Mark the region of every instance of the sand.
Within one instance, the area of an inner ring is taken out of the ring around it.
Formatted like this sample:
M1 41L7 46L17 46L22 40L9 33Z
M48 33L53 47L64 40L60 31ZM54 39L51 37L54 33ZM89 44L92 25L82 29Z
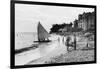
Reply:
M73 48L70 49L70 51L67 51L67 49L65 45L65 42L62 41L63 37L64 36L59 36L60 40L56 40L46 45L46 44L41 45L40 47L34 50L32 50L16 55L15 56L15 65L30 65L39 64L43 64L58 63L65 63L76 62L93 61L94 59L94 47L91 49L81 50L86 47L86 41L77 42L77 50L73 50ZM92 42L90 41L89 43L92 43L93 47L94 45L94 44L93 40Z

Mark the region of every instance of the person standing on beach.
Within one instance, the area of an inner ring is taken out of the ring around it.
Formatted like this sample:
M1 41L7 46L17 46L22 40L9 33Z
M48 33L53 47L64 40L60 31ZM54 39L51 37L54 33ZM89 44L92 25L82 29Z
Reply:
M63 42L64 44L64 35L62 40Z
M67 47L67 51L69 51L70 39L72 39L68 36L66 40L65 45Z
M73 41L74 46L74 50L76 50L76 35L74 35L74 43Z
M58 37L58 41L60 42L60 37Z

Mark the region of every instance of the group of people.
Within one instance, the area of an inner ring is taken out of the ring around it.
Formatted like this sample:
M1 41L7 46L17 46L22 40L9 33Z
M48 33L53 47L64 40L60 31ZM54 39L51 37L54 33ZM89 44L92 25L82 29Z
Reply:
M62 41L65 45L67 49L67 51L69 51L69 47L73 47L75 51L76 49L76 36L74 34L74 38L73 39L74 39L72 43L72 39L70 36L69 36L66 37L66 40L64 36L62 40ZM60 41L60 38L58 38L58 41Z
M71 41L71 37L67 37L65 44L66 48L67 46L67 51L69 51L69 47L73 47L75 51L76 49L76 36L74 34L74 38L73 42L69 42Z

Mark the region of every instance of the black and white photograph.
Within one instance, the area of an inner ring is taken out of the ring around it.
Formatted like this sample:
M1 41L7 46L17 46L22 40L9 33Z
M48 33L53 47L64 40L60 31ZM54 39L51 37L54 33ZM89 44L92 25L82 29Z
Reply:
M15 66L35 65L50 64L59 64L68 63L66 64L85 62L95 62L96 58L96 43L95 45L96 41L96 11L94 7L92 8L93 7L70 6L66 4L66 6L47 5L41 4L28 4L14 3L14 21L15 19L14 28L15 28L14 31L14 49L15 53L14 54L14 58Z

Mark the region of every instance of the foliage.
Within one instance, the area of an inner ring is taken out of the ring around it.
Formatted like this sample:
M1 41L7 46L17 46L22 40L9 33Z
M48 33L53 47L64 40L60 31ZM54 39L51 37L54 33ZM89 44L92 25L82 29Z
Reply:
M50 33L55 33L59 32L59 29L62 29L66 27L72 27L73 24L72 23L68 24L62 23L64 24L53 24L51 30L50 28Z

